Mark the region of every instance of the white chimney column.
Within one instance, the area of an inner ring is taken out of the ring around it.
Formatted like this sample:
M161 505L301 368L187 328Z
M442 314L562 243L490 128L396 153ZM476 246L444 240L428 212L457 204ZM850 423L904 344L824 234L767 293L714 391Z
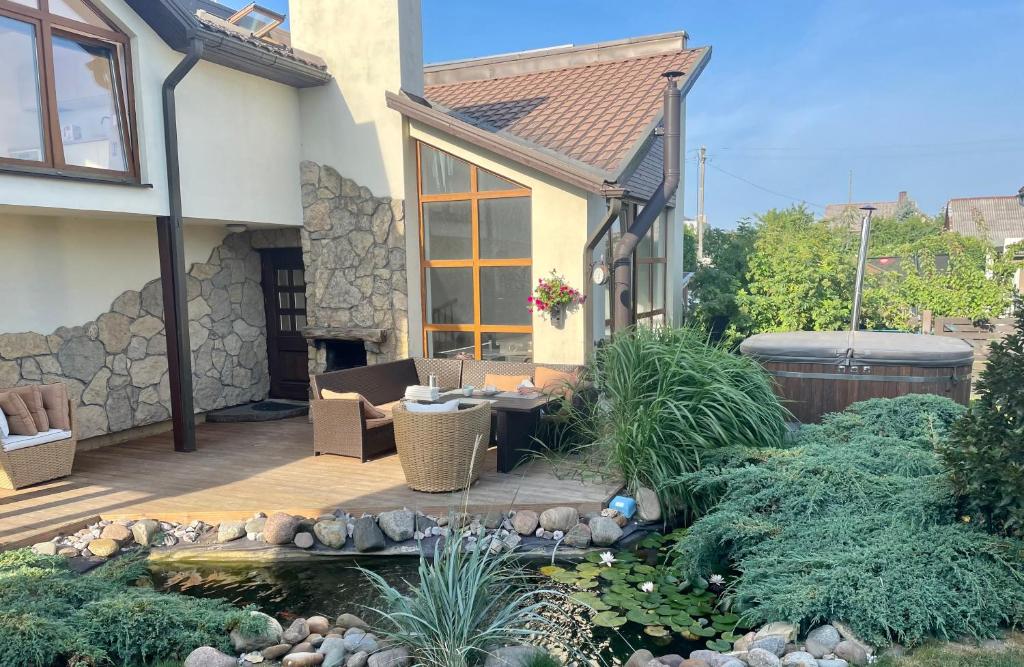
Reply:
M378 197L406 198L407 170L405 164L410 156L402 116L385 106L385 92L404 90L417 94L423 93L423 69L421 8L419 0L289 0L292 46L323 58L335 80L323 86L299 91L302 120L302 158L323 165L330 165L343 175L370 189Z

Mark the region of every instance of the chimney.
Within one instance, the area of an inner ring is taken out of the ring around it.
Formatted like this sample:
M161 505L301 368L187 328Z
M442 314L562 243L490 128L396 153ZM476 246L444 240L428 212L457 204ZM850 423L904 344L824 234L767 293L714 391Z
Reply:
M907 191L900 191L898 195L898 204L902 204L906 203L908 199L908 195Z
M302 158L323 165L329 165L345 176L369 188L376 197L406 198L404 162L407 158L402 117L385 106L385 92L402 90L423 95L422 29L420 0L289 0L291 42L294 47L322 57L334 79L325 86L300 90L300 111L302 119Z

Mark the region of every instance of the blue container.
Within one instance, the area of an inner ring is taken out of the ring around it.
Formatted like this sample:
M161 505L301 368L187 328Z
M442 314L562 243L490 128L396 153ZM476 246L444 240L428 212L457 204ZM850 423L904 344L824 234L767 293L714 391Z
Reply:
M621 496L615 496L609 504L609 508L617 511L628 519L632 517L636 510L636 501L632 498Z

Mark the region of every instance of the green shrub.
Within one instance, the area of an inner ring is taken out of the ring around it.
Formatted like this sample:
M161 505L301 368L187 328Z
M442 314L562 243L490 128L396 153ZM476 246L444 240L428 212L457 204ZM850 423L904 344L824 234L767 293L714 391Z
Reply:
M1021 570L1022 544L990 536L969 525L955 522L955 499L948 475L931 444L945 439L959 409L945 398L909 396L897 399L880 399L853 405L845 414L829 416L820 426L802 428L790 448L765 453L759 462L702 471L683 480L699 488L712 487L723 493L721 503L692 526L681 543L676 565L686 577L735 568L741 575L728 593L733 605L755 623L782 620L812 624L834 619L847 621L862 637L878 644L890 639L913 645L930 636L948 638L993 636L1002 626L1024 621L1024 575Z
M123 557L108 563L86 575L78 575L67 568L65 558L39 556L27 549L0 553L0 663L6 667L45 667L56 664L84 665L141 665L164 659L181 659L199 645L210 645L229 650L227 632L236 626L251 630L257 619L223 601L197 599L130 587L130 583L146 572L144 558Z
M952 439L939 449L951 472L960 501L961 511L992 532L1020 537L1024 535L1024 308L1020 308L1013 334L993 344L986 366L977 384L979 398L962 421L954 428Z
M544 643L570 655L579 655L579 648L569 640L567 632L551 618L559 616L559 608L554 601L564 596L553 590L542 590L530 585L529 578L510 551L495 555L478 541L464 549L461 538L438 542L433 557L420 556L419 583L407 594L403 594L378 574L369 570L361 570L383 599L381 608L373 609L382 619L381 625L375 628L382 637L409 648L419 664L428 667L464 667L484 663L490 649L497 646Z
M785 412L772 391L771 380L753 360L733 354L708 341L705 334L689 328L638 329L619 334L597 352L592 368L592 379L601 396L595 410L576 414L575 425L584 435L579 449L588 459L601 461L623 476L631 492L644 485L657 491L668 515L680 511L701 512L707 501L676 481L681 474L698 470L736 448L779 446L786 432Z

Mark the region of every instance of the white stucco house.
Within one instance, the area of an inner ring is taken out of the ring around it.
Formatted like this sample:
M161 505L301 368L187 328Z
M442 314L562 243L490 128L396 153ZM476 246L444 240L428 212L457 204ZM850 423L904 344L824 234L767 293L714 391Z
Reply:
M592 267L612 264L612 242L657 196L663 176L665 71L683 99L678 125L685 131L685 96L710 58L710 47L691 48L683 32L424 66L419 0L291 0L288 33L279 27L283 18L255 5L230 7L207 0L0 0L0 283L0 387L62 380L72 389L85 446L107 444L223 407L274 397L304 398L310 372L412 356L446 355L581 364L609 326L610 283L593 286L587 303L555 326L525 301L538 279L555 271L580 290L590 285ZM681 316L683 179L678 179L632 258L631 319L650 323L677 322Z

